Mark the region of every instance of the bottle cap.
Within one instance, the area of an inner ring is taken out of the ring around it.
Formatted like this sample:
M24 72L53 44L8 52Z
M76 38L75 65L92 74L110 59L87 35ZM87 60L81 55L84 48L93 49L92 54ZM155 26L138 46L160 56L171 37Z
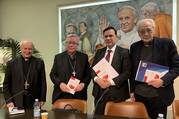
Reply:
M157 115L160 117L164 117L164 115L160 113Z

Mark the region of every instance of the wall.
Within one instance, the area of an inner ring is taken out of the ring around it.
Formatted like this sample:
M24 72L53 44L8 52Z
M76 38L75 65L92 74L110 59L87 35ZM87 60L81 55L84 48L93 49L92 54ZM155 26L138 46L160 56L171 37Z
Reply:
M3 22L1 22L2 14L1 16L2 12L2 6L1 8L2 4L1 2L3 1L0 0L0 39L2 36L2 29L1 25L2 27L1 23Z
M44 107L50 109L51 105L51 96L53 88L49 77L49 73L53 62L54 56L58 51L58 6L61 5L72 4L88 2L92 2L92 0L39 0L0 0L0 37L3 38L7 38L11 37L17 40L21 40L23 38L28 38L32 39L36 47L41 53L46 65L46 74L48 85L47 101ZM175 83L176 99L179 99L179 87L176 86L179 85L179 79L175 79ZM177 40L177 46L179 46L179 42ZM177 24L177 29L179 28L179 24ZM178 11L177 16L179 16L179 12ZM179 35L178 34L177 39L179 39ZM177 5L178 7L179 5L179 1Z
M46 65L46 74L48 85L47 101L45 105L45 108L50 108L51 106L51 96L53 88L52 85L51 81L49 77L49 73L51 69L54 57L54 55L58 53L58 46L59 48L58 41L58 5L69 4L77 3L81 2L85 2L88 0L78 0L78 2L75 1L77 0L67 0L62 2L62 0L9 0L0 0L0 11L2 18L1 16L0 23L1 27L0 28L0 35L3 39L11 37L17 40L22 40L20 39L27 38L32 39L36 47L41 53Z

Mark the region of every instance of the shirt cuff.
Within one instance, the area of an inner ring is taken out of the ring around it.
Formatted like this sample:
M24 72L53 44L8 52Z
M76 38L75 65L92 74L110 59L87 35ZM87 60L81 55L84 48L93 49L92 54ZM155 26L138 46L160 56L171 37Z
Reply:
M115 84L113 80L110 80L111 85L114 86L115 86Z
M95 83L96 81L96 80L100 77L96 76L94 78Z

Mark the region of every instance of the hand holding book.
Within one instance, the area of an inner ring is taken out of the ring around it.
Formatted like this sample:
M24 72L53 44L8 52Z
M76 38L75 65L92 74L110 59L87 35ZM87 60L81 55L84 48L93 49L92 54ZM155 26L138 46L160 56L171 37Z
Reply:
M108 63L105 58L101 59L93 68L93 69L98 77L100 78L98 79L101 79L105 81L109 80L107 81L111 83L111 84L115 84L114 83L112 79L120 75L118 73L111 65L110 63L109 65L109 61Z
M162 77L169 71L169 67L156 64L148 62L140 61L136 75L135 80L138 81L148 83L150 85L155 86L153 87L158 87L163 84L163 82L161 78Z
M157 79L151 80L148 82L148 85L150 85L156 88L163 87L163 83L164 81L162 79L158 78Z
M71 76L67 84L67 86L69 89L69 93L74 94L76 91L75 90L78 85L79 85L80 82L81 81L76 78L72 76Z

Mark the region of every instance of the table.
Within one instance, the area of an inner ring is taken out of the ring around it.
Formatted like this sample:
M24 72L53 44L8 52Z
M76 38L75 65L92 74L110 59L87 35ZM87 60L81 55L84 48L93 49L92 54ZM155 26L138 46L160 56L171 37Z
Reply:
M91 115L85 114L74 113L66 112L61 110L55 109L57 110L52 110L48 111L48 119L91 119L91 117ZM4 109L0 109L0 119L34 119L33 116L33 111L31 110L26 110L26 112L24 114L10 115L6 112L8 111ZM94 115L94 117L92 119L136 119L134 118L118 117L107 116L101 115Z

